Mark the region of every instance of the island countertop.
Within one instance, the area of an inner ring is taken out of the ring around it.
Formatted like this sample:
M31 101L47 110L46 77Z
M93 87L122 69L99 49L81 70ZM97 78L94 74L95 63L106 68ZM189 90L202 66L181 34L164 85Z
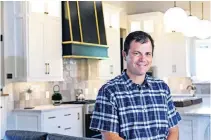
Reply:
M211 116L211 104L207 102L203 102L199 104L198 104L185 107L176 107L177 111L181 114L179 115L194 115L207 116Z
M70 108L81 107L84 105L82 104L62 104L58 106L55 106L51 104L47 105L44 105L36 106L32 109L29 109L19 108L12 110L15 112L24 112L22 111L31 112L43 112L59 109L63 109Z

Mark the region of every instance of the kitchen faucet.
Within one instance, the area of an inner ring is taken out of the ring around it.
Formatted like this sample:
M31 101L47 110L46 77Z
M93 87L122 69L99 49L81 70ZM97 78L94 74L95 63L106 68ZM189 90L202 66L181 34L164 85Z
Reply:
M196 88L194 85L188 85L186 89L190 92L189 93L193 94L193 96L195 96Z

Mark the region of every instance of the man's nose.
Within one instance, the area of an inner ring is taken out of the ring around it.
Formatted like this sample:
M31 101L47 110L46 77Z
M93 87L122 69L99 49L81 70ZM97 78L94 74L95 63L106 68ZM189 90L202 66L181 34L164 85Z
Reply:
M139 61L144 61L146 58L146 56L142 54L139 56Z

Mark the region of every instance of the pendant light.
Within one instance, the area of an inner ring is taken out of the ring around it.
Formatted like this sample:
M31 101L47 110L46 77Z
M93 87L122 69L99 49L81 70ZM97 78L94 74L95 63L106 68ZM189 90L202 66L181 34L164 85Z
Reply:
M189 7L190 13L188 17L186 19L184 23L184 25L182 31L183 35L187 37L192 37L196 36L196 32L197 32L196 30L199 24L199 20L200 21L196 16L192 16L191 1L189 1Z
M207 20L204 20L203 13L204 13L203 8L203 1L202 4L202 19L199 23L197 28L197 32L196 37L200 39L206 39L210 37L211 35L211 22Z
M164 15L164 24L166 27L166 28L171 30L174 31L180 32L185 20L186 20L187 16L186 12L181 8L177 7L176 8L176 3L174 0L174 7L167 10Z

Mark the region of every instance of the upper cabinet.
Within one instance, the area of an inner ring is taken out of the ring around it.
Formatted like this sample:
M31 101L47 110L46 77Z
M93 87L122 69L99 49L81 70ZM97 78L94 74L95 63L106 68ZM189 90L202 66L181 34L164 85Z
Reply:
M63 57L66 58L84 58L103 59L108 57L107 49L108 49L105 31L105 26L104 22L102 6L102 2L100 1L63 1L62 4L62 31Z
M156 41L159 37L161 33L162 35L164 31L163 30L163 13L159 12L150 12L152 13L137 14L133 15L129 15L128 18L128 26L129 32L131 32L137 30L141 30L146 32L153 36L153 37Z
M50 16L54 16L62 18L61 17L61 6L58 6L62 4L61 3L60 1L29 1L28 5L29 9L27 10L29 10L29 14L35 13L39 13L46 14Z
M28 9L31 11L30 7L31 3L29 2L9 2L5 4L4 12L6 17L4 21L5 28L4 33L5 38L4 42L5 46L5 72L5 76L6 82L21 81L59 81L63 80L63 74L62 51L61 17L53 16L49 16L49 14L37 13L24 13L22 14L16 12L21 11L27 11L24 9ZM59 3L57 10L55 6L55 11L60 9L61 3ZM21 10L15 10L19 8Z
M120 11L115 8L110 5L103 3L103 8L104 16L105 24L106 28L112 28L119 29L120 27L120 20L119 15L120 17Z

